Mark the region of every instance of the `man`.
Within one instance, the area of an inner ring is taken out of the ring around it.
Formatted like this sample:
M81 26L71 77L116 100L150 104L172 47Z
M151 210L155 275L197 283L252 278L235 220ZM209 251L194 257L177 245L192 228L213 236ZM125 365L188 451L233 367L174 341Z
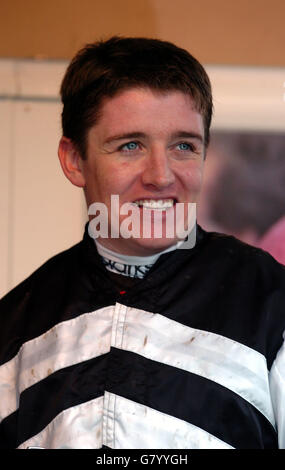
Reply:
M2 447L87 448L274 448L285 446L284 413L284 350L282 335L285 328L285 270L267 254L229 237L204 231L198 227L195 247L189 248L180 235L185 229L189 241L194 229L188 208L196 203L200 189L212 111L211 87L204 69L189 53L169 43L151 39L129 38L113 38L86 47L76 55L68 68L61 87L63 136L59 145L59 156L63 172L72 183L84 189L90 220L82 242L51 259L1 301L1 324L0 413L2 418L0 441ZM112 197L117 197L117 222L113 220ZM127 227L130 208L134 210L133 227ZM182 203L182 218L175 218ZM155 233L159 224L160 236Z

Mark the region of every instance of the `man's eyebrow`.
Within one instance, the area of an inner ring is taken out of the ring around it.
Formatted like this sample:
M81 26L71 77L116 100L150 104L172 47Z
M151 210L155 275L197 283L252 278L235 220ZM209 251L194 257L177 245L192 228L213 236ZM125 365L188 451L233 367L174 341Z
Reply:
M140 132L129 132L131 133L127 133L115 135L108 137L104 142L105 144L127 139L131 139L147 137L146 136L144 133Z
M185 138L194 139L200 141L203 145L204 141L203 136L200 134L195 132L189 131L178 131L174 133L173 132L172 137L173 139L180 138Z
M118 141L128 139L145 138L146 134L142 132L129 132L131 133L126 133L114 135L107 138L104 142L104 144L112 143ZM183 138L194 139L200 141L203 145L204 141L203 137L201 134L191 131L175 131L171 136L172 139Z

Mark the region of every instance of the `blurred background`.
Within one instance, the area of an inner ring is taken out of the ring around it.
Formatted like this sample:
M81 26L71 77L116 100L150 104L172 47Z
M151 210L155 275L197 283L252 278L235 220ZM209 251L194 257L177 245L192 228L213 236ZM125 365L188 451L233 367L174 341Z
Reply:
M0 245L0 297L26 277L41 264L56 253L81 240L87 214L81 190L72 186L61 172L57 157L57 145L61 134L59 86L68 62L77 50L89 42L114 35L154 37L171 41L187 49L202 62L209 74L213 87L215 113L213 122L212 139L205 165L204 191L199 205L198 221L204 228L232 234L246 242L270 251L274 257L285 264L285 62L284 46L285 42L285 0L241 0L237 2L230 0L131 0L50 0L46 2L31 0L11 0L1 4L0 30L0 204L1 216Z

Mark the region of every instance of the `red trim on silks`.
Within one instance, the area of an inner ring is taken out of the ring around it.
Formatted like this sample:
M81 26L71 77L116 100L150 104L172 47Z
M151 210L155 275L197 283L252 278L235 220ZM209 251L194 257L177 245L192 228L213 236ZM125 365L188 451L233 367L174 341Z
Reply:
M120 291L120 295L122 295L126 293L126 291Z

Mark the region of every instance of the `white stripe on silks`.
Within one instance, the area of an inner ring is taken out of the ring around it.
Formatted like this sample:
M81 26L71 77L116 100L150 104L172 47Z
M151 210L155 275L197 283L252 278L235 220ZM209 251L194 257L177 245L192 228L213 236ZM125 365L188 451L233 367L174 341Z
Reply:
M265 357L256 351L231 339L212 333L188 327L161 315L118 304L103 308L93 312L83 314L71 320L65 321L55 326L40 336L24 344L15 358L0 367L0 420L16 410L21 392L56 371L106 353L110 350L110 345L139 354L145 357L201 376L220 384L236 393L253 405L275 426L275 423L269 391L268 376Z
M278 435L278 443L280 449L285 449L285 344L283 341L283 344L277 355L275 360L271 368L269 376L270 386L273 406L276 418ZM285 331L283 337L285 340Z
M103 444L114 449L233 449L230 445L224 442L198 427L177 418L168 415L120 396L106 392L104 402L104 421Z
M103 396L87 402L67 409L62 412L39 433L21 444L17 449L27 449L31 447L37 447L47 449L97 449L102 447L102 424L103 402Z
M275 428L275 422L270 395L266 359L262 354L242 344L228 338L209 332L191 328L169 319L159 314L155 314L117 304L115 310L114 320L117 329L112 331L112 346L137 353L149 359L191 372L216 382L238 394L261 412L271 423Z
M67 409L62 412L39 433L21 444L18 449L38 448L51 449L97 449L105 445L114 449L161 449L165 448L174 449L233 449L230 445L196 426L143 405L105 391L105 396L90 401Z
M48 376L52 373L63 368L79 363L106 353L110 350L111 329L114 306L109 306L93 312L83 314L73 319L58 324L40 336L23 344L18 354L8 362L0 367L0 421L18 408L19 396L22 391Z

